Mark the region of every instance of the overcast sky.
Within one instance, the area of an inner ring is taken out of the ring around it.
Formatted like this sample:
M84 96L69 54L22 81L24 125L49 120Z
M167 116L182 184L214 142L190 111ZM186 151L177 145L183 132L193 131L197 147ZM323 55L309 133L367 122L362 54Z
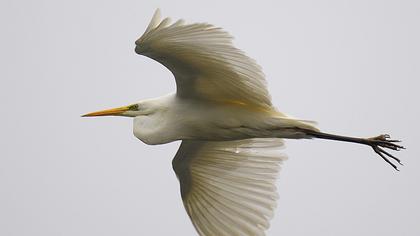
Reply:
M170 163L180 142L157 146L147 146L132 136L132 119L111 117L92 119L80 118L82 113L129 104L141 99L159 96L174 91L175 84L170 72L156 62L134 53L134 42L144 31L155 9L160 6L163 15L174 19L183 18L190 22L208 22L222 27L235 36L235 45L243 50L263 67L274 103L280 110L295 117L317 121L322 130L351 136L371 136L386 133L403 140L408 149L396 154L406 165L396 172L368 148L357 145L317 140L287 141L288 161L284 164L278 183L280 197L277 210L267 235L383 235L420 235L420 152L418 146L419 131L420 27L420 1L392 1L356 0L340 1L257 1L239 4L240 1L84 1L80 0L64 1L51 0L29 1L1 0L0 5L0 64L1 153L0 160L0 235L13 236L170 235L196 235L182 205L178 183Z

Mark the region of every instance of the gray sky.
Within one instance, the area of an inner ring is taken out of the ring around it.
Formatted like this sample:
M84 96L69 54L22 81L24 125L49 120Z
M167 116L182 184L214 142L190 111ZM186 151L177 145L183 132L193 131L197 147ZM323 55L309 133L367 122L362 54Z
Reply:
M368 148L357 145L317 140L287 141L288 160L284 166L278 182L280 198L268 235L420 235L420 208L419 204L420 154L417 143L418 138L420 57L420 5L419 1L294 1L258 1L240 4L232 1L97 1L28 1L2 0L0 4L1 51L0 58L1 145L0 170L0 235L62 236L85 235L196 235L182 206L178 183L170 165L179 142L158 146L147 146L132 136L132 120L127 118L82 119L80 115L87 112L129 104L138 100L162 95L176 89L170 72L154 61L134 54L134 42L143 32L156 8L160 7L164 16L183 18L190 22L208 22L224 28L235 36L235 45L257 60L265 71L273 101L281 111L300 118L318 121L323 131L356 136L372 136L387 132L403 140L408 149L397 154L405 165L398 174Z

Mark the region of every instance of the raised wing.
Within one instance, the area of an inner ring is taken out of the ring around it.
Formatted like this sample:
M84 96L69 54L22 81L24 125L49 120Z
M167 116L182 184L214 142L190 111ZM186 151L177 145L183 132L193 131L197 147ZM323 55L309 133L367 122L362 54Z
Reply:
M281 139L247 139L243 140L218 142L192 141L183 141L173 161L173 167L180 182L182 199L186 210L194 226L201 236L225 236L240 235L245 236L264 235L264 231L269 227L269 221L273 215L273 211L276 205L277 195L275 183L281 164L286 158L278 150L284 145Z
M260 67L254 61L232 45L231 36L220 28L205 23L185 24L180 20L171 25L169 17L160 21L160 13L158 8L145 32L136 42L136 53L150 57L165 66L174 74L177 85L177 96L188 98L235 102L266 107L271 107L271 99L266 87L266 82Z

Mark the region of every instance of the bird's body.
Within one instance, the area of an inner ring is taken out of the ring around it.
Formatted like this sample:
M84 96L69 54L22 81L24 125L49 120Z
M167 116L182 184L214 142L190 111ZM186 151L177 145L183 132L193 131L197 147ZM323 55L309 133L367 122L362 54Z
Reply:
M136 42L135 51L139 54L152 58L165 66L174 74L178 92L157 98L141 101L131 105L87 114L84 116L99 116L110 115L134 117L133 132L136 137L147 144L163 144L182 139L181 145L172 163L175 172L180 182L181 194L185 208L197 232L203 236L264 235L275 208L277 196L275 181L285 156L279 151L283 146L282 138L320 138L344 141L368 145L387 162L397 168L389 159L401 162L382 148L398 150L404 147L395 144L396 140L390 140L386 134L372 138L355 138L324 133L319 131L312 122L291 118L278 111L272 104L261 69L254 61L232 45L231 36L221 29L208 24L186 24L181 20L171 24L169 18L161 19L157 10L144 34Z
M172 94L165 96L140 102L139 107L143 108L145 113L134 118L133 129L134 135L146 144L161 144L179 140L225 141L252 138L305 138L307 134L300 132L298 128L318 130L308 123L287 117L273 108L269 109L245 104L235 101L214 101L185 99Z

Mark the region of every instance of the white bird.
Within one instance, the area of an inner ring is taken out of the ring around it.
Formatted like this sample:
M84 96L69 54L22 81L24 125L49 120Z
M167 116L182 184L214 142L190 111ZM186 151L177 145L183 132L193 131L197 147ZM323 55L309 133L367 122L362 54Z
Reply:
M136 42L136 53L149 57L161 63L173 73L177 87L176 93L153 99L141 101L128 106L90 113L83 116L104 116L109 115L134 117L133 131L135 136L146 144L163 144L178 140L183 140L172 162L174 170L180 182L181 194L185 208L196 230L201 236L250 235L264 235L276 205L277 193L275 183L281 164L286 158L278 151L284 145L281 138L300 139L320 138L351 142L368 145L387 162L397 169L390 159L400 164L400 160L383 149L399 150L404 147L394 144L399 140L391 140L388 135L381 135L371 138L355 138L324 133L319 131L312 122L291 118L277 111L272 105L262 70L254 61L232 45L232 37L222 29L206 23L186 24L181 19L171 25L169 17L161 20L158 8L144 33Z

